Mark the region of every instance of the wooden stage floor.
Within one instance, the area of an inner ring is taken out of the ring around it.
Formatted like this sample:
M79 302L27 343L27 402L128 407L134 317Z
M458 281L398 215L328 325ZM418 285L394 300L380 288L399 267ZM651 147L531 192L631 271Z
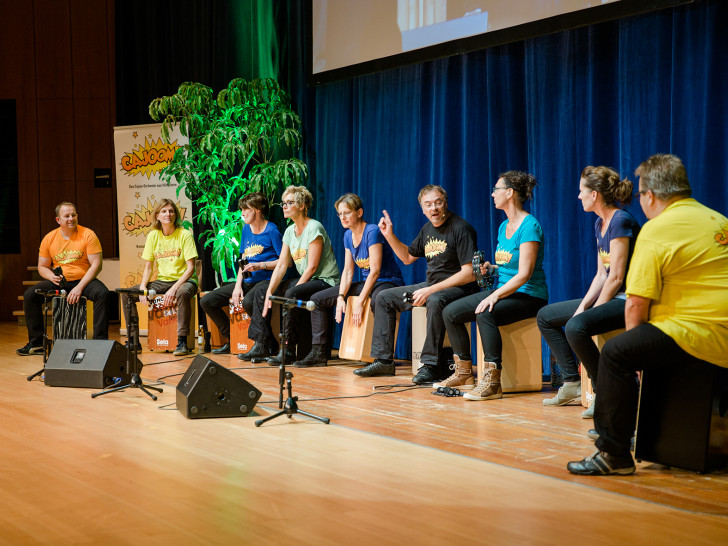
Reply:
M147 382L164 377L164 392L155 403L137 388L92 399L90 389L45 387L38 379L28 383L25 377L42 366L42 356L18 357L14 350L26 343L26 328L0 322L0 405L3 419L0 429L0 544L400 544L487 543L500 544L728 544L728 473L702 475L641 462L634 476L586 478L567 474L566 462L590 454L594 444L584 435L593 422L581 419L581 407L544 408L541 401L552 392L506 395L502 400L479 402L433 396L429 388L400 388L395 385L412 385L408 362L399 367L395 378L358 378L352 375L353 365L334 360L328 368L292 369L294 389L302 409L331 418L330 426L301 417L279 418L257 428L253 420L277 411L278 369L262 364L244 367L234 356L206 356L238 373L264 393L250 418L188 420L174 408L176 384L193 359L146 351L141 355ZM372 395L377 385L394 387Z

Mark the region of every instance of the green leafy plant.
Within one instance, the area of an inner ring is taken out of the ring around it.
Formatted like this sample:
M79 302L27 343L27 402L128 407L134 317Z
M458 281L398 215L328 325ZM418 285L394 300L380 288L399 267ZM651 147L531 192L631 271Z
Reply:
M178 126L181 134L189 138L189 142L178 149L171 163L161 171L161 178L169 183L173 177L178 181L177 195L183 190L198 207L197 222L210 227L199 234L206 248L212 246L212 264L224 281L231 280L229 270L234 274L242 230L237 204L239 198L251 192L264 192L272 204L280 189L290 184L301 184L308 174L306 165L294 155L302 141L300 117L293 111L289 94L273 79L246 80L238 78L233 80L214 97L212 89L200 83L186 82L180 85L176 94L154 99L149 105L149 115L156 121L162 121L161 136L168 143L170 130Z

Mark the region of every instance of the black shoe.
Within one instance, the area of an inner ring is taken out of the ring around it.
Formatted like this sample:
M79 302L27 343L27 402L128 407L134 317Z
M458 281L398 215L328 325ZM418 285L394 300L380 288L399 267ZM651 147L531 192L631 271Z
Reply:
M314 344L308 355L302 361L296 361L293 365L296 367L323 367L327 366L326 349L324 344Z
M137 342L136 349L139 352L143 351L142 350L142 346L140 342ZM127 340L124 346L125 346L125 348L129 346L130 343L129 340Z
M43 346L33 346L29 341L25 346L21 348L16 350L16 354L22 356L26 356L38 354L43 354Z
M239 354L237 356L238 359L245 361L249 361L254 358L258 358L260 359L268 357L271 353L269 353L264 343L261 343L256 341L253 346L248 352Z
M602 451L597 451L591 456L587 457L580 461L572 461L567 464L567 470L573 474L582 475L611 475L615 474L622 475L628 475L634 473L636 468L633 459L631 457L616 457Z
M180 340L176 348L173 352L174 357L175 356L183 356L188 354L189 353L189 349L188 348L185 340Z
M229 343L225 343L224 345L219 348L215 349L214 348L211 352L214 354L229 354L230 352L230 347Z
M277 366L281 364L283 356L283 349L281 349L277 355L272 357L268 358L268 364L272 366ZM296 361L296 355L292 350L288 349L286 351L285 360L288 365L291 365Z
M365 367L354 370L354 374L360 377L385 376L395 376L395 365L392 360L376 359L373 363L369 364Z
M417 385L435 382L439 380L437 375L435 366L427 365L426 364L421 366L416 375L413 377L412 382Z

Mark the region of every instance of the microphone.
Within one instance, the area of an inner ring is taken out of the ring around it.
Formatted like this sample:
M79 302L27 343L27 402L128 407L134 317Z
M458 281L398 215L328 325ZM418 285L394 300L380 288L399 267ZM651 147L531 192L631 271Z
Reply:
M280 304L283 306L291 308L294 307L299 308L303 308L309 311L313 311L316 307L316 304L312 301L306 301L270 295L269 300Z
M131 295L143 295L153 299L156 295L156 291L153 289L144 290L136 288L117 288L115 291L118 293L125 293Z
M47 296L66 296L66 290L60 289L62 290L48 290L36 289L35 292L37 294Z

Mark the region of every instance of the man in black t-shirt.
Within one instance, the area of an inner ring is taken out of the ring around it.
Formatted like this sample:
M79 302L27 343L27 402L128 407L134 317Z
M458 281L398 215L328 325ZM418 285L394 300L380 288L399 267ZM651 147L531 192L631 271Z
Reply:
M429 221L408 248L394 235L392 222L386 210L379 224L380 230L399 259L405 264L411 264L421 257L425 257L427 261L427 282L384 290L379 293L376 301L371 356L375 358L374 362L353 372L359 376L394 375L394 337L397 312L408 311L414 306L427 306L427 331L421 355L422 366L412 382L416 384L428 383L441 379L436 373L439 352L442 346L446 330L442 318L442 310L450 303L476 291L472 270L472 258L476 248L476 233L473 227L460 217L449 211L447 205L447 194L441 186L429 185L421 189L418 199L424 214ZM406 292L412 292L412 304L405 302L402 295Z

